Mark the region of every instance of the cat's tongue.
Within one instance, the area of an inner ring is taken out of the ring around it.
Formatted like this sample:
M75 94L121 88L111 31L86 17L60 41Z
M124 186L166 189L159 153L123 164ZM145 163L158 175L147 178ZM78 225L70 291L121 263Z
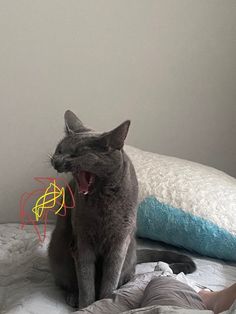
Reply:
M78 184L79 190L80 193L87 194L89 191L89 187L91 183L92 175L88 172L84 171L80 171L78 176L77 177Z

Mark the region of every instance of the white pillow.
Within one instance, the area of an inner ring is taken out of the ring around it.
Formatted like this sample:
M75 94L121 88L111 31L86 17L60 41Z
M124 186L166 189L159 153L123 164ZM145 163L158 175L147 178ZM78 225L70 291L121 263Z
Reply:
M139 202L137 222L137 232L138 236L161 241L195 251L201 254L228 260L236 261L236 179L216 169L185 160L144 151L130 146L126 146L125 150L130 157L135 167L139 183Z

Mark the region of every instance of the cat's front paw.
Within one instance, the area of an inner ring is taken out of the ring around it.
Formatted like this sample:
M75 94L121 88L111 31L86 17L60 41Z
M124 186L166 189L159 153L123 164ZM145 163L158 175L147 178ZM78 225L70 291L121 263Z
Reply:
M74 308L78 308L77 309L79 308L78 295L79 294L73 293L67 293L65 297L65 300L67 304Z

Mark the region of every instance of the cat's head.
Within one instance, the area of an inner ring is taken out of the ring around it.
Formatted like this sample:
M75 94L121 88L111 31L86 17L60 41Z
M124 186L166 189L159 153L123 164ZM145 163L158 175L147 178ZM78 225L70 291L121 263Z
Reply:
M51 160L52 166L59 172L71 172L76 180L79 187L80 192L87 194L91 189L97 178L107 178L123 167L123 157L122 148L129 129L130 121L128 120L124 122L116 128L109 132L101 133L96 132L84 126L74 113L68 110L64 114L66 135L59 143Z

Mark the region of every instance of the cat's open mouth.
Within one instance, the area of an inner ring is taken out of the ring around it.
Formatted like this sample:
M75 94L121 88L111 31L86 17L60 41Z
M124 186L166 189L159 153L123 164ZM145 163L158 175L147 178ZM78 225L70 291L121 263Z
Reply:
M89 193L90 192L90 188L93 183L95 179L95 177L92 173L85 171L80 171L79 173L75 174L74 175L75 178L78 186L79 193L81 193L85 195Z

